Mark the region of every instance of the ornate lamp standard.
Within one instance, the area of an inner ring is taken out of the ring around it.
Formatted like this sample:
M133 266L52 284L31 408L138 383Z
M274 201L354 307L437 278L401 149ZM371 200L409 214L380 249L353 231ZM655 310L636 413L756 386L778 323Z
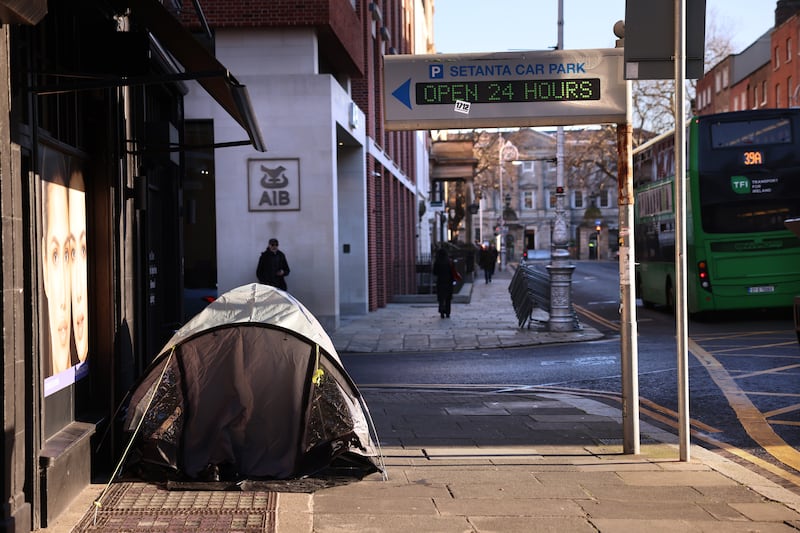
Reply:
M548 326L551 331L573 331L575 327L571 297L571 278L575 267L569 263L569 230L564 207L564 134L563 127L559 126L557 130L557 172L556 205L552 237L551 263L547 268L550 274L551 284L551 310ZM557 50L563 50L563 0L559 0L558 11L558 39Z
M519 154L517 148L511 141L503 139L502 134L498 134L498 152L499 174L499 187L500 205L501 203L499 222L501 236L500 251L500 270L503 271L506 265L506 237L508 230L505 224L505 207L503 189L503 166L506 161L512 161L518 158Z

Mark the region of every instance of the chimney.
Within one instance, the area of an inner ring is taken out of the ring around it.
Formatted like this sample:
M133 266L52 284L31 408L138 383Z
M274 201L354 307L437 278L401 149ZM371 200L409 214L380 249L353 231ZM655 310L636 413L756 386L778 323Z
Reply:
M775 10L775 26L776 28L795 14L800 13L800 0L778 0L776 9Z

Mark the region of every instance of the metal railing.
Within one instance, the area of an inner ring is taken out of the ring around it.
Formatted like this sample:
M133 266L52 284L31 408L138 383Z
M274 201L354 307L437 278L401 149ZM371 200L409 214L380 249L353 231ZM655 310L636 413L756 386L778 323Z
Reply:
M540 326L549 326L549 319L551 312L551 278L550 273L545 265L519 265L515 271L509 286L509 291L520 329L527 324L529 328L532 322ZM533 313L537 308L547 313L547 321L534 318ZM580 329L577 314L571 306L570 312L574 320L574 329Z

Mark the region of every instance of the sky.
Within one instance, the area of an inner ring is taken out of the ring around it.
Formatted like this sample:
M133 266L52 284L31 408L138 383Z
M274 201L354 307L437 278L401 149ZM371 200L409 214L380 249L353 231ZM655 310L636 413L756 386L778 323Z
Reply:
M434 0L434 41L437 53L498 52L520 50L545 50L558 44L558 0ZM565 49L596 48L614 48L616 39L612 29L616 21L625 19L625 0L563 0L564 12L563 44ZM740 52L773 26L776 0L706 0L706 37L712 33L709 24L722 37L730 38L734 53Z

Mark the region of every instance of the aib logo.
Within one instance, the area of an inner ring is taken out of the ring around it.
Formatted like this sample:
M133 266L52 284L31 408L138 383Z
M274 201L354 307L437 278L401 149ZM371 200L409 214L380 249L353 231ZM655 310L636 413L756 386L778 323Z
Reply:
M274 168L270 168L264 165L260 165L260 169L263 175L260 181L261 186L265 189L262 193L259 205L267 204L273 206L281 205L282 206L289 204L289 191L276 189L285 189L289 182L289 180L284 173L287 169L281 165Z
M731 186L734 192L738 194L747 194L751 193L751 183L748 177L744 176L731 176Z
M436 63L429 65L429 77L432 79L440 79L444 77L444 68L443 64Z

